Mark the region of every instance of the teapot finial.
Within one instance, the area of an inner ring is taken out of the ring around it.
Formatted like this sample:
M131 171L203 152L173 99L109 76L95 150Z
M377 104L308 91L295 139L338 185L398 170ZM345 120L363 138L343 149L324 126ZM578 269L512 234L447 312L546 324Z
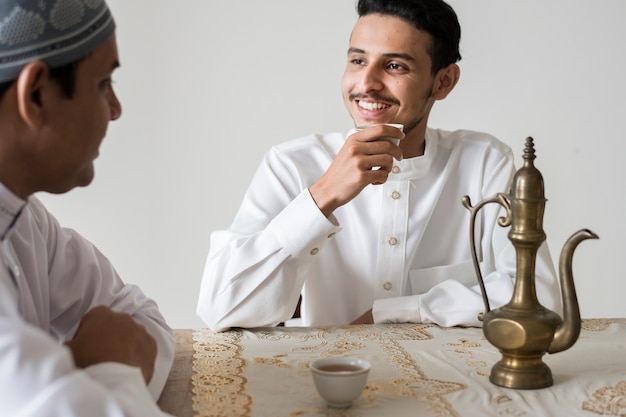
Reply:
M530 137L527 137L523 153L523 158L525 162L525 164L527 163L531 163L532 165L532 161L537 157L535 155L534 142L533 138L529 136Z

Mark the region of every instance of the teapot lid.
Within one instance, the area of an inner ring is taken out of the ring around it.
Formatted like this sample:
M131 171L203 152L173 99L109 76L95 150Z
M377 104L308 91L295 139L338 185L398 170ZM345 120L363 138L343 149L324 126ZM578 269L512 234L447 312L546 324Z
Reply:
M512 198L527 200L545 200L544 183L542 175L538 169L534 165L535 153L533 137L527 137L523 154L523 165L515 174L512 185L510 194Z

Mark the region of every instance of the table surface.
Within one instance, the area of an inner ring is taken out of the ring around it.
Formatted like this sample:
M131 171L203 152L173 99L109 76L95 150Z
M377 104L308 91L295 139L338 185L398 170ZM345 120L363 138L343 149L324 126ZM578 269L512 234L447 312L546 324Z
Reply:
M158 403L162 410L167 412L177 417L192 417L196 415L192 408L193 396L193 385L192 381L193 369L194 343L193 337L194 333L194 329L175 329L174 334L176 342L176 349L175 358L167 381Z
M290 327L239 329L218 333L205 329L179 329L174 331L177 344L176 358L165 388L158 402L163 410L177 417L234 416L417 416L597 416L626 416L626 319L584 319L580 337L573 347L563 352L543 356L554 376L554 386L536 390L518 390L499 387L489 382L490 369L502 356L485 338L480 328L442 328L434 325L398 324L314 328ZM369 360L373 364L366 388L350 409L330 409L315 391L308 365L315 359L330 356L354 356Z

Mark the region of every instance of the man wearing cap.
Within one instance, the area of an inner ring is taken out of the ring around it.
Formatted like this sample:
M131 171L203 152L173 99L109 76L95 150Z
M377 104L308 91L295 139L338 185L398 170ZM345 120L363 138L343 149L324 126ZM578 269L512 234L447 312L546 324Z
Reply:
M155 303L134 286L124 284L108 260L90 243L74 231L63 228L32 194L40 192L64 193L77 186L87 186L94 177L93 163L109 122L120 117L121 107L111 85L112 72L119 66L113 19L103 0L2 0L0 7L0 416L164 416L155 403L165 383L173 360L174 342L172 334Z

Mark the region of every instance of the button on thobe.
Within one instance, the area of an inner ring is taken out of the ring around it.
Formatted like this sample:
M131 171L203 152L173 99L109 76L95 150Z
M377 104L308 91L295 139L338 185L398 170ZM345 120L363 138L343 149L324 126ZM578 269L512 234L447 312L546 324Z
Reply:
M406 223L408 216L408 197L410 180L395 178L394 174L401 173L399 165L394 165L387 181L383 186L383 201L382 220L379 232L380 239L377 259L376 282L376 298L383 298L401 295L403 286L404 268L406 252Z

